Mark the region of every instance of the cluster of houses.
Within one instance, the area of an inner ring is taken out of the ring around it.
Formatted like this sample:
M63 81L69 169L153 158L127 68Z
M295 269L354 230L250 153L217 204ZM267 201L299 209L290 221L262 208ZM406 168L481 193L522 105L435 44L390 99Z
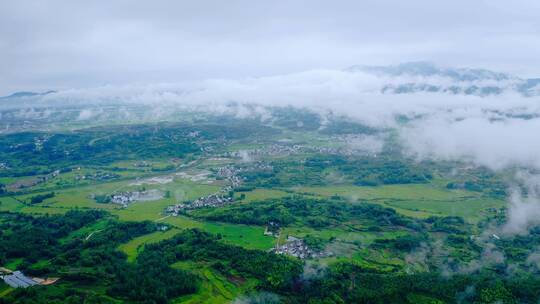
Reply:
M216 176L223 178L229 178L233 176L236 176L240 171L240 169L235 167L236 166L227 165L229 166L220 167L216 169Z
M288 235L287 240L282 246L277 246L271 251L277 254L283 254L288 255L302 259L320 258L330 256L333 254L330 252L317 252L309 248L302 239L296 238Z
M305 153L337 154L347 156L355 155L359 152L367 153L366 151L360 147L353 147L349 145L341 147L315 146L310 146L294 144L275 144L256 149L228 152L223 156L228 157L247 159L255 159L266 156L288 156L296 154ZM341 135L336 137L337 141L348 143L358 140L358 135Z
M34 277L29 277L25 275L20 271L12 271L8 269L0 267L0 278L8 285L13 288L25 288L36 285L49 285L55 283L59 278L51 278L45 279Z
M229 193L242 184L243 180L238 175L243 169L228 165L230 166L219 167L214 171L216 178L225 179L230 183L220 189L220 191L197 199L191 202L185 203L181 203L169 206L165 209L165 213L173 216L177 216L185 210L189 210L209 207L212 208L224 206L233 203L234 199ZM187 176L187 173L177 173L177 175ZM205 172L204 176L206 179L207 175Z
M142 168L149 167L152 165L146 161L143 160L143 161L136 162L132 165L134 165L134 167Z
M262 155L279 156L281 155L286 156L299 153L303 150L303 146L299 145L289 145L273 144L262 149L258 149Z
M223 166L225 167L220 167L217 169L216 176L219 178L223 178L228 180L229 182L229 187L224 191L229 191L237 187L242 183L242 179L238 174L242 171L241 169L234 166Z
M268 236L279 237L280 231L280 227L279 223L271 221L270 221L266 227L264 233L264 235Z
M120 175L108 172L102 171L98 171L92 174L78 175L74 178L77 180L88 180L101 181L115 179L120 177Z
M46 175L19 180L13 183L9 184L8 184L6 188L10 191L15 191L35 186L41 183L44 183L56 177L60 174L60 170L56 170Z
M233 203L233 197L219 193L215 193L207 196L202 197L190 203L182 203L166 207L165 213L174 216L178 216L182 211L203 208L208 207L212 208L224 206Z
M6 162L0 162L0 170L6 170L10 169L10 168Z
M249 164L249 167L243 169L242 171L271 171L273 170L273 166L263 161L258 161L254 162L250 162Z
M299 145L292 145L274 144L266 147L248 150L237 151L229 152L225 154L226 157L241 158L245 159L246 158L255 158L265 156L286 156L299 153L303 150L303 146Z
M125 208L130 204L136 201L147 201L156 200L162 198L163 194L158 190L152 189L152 190L125 192L120 192L110 195L110 203L117 204Z
M307 146L295 144L291 145L277 144L272 145L257 149L229 152L225 154L226 157L255 159L266 156L286 156L303 153L337 154L342 155L349 156L359 152L358 149L352 148L350 146L340 147L314 146ZM343 136L335 139L344 142L349 142L353 140L352 138Z
M200 131L192 131L188 133L187 136L189 138L195 138L199 136L200 135Z
M203 152L211 152L215 150L216 149L212 146L203 146L205 147L201 147L200 150Z
M136 200L135 193L136 192L121 192L111 195L110 200L111 203L120 205L125 208L126 207L131 203L135 201Z
M48 135L45 135L47 136L38 137L34 138L34 142L35 150L37 151L41 151L43 148L43 144L48 141L48 139L52 136Z
M228 180L232 188L236 188L236 187L240 186L244 179L238 175L242 172L253 171L269 171L273 170L273 166L265 162L261 161L257 161L255 162L250 162L248 166L242 167L243 168L229 165L224 167L217 168L216 174L217 178L223 178Z

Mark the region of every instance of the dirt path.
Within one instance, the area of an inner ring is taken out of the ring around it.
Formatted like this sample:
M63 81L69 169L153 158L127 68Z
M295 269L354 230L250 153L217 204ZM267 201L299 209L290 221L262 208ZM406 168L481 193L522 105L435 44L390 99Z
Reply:
M97 230L90 233L85 239L85 241L88 241L94 234L103 230L102 228L101 230Z
M157 222L165 219L171 216L172 215L168 215L166 216L165 216L161 218L155 220L155 222Z

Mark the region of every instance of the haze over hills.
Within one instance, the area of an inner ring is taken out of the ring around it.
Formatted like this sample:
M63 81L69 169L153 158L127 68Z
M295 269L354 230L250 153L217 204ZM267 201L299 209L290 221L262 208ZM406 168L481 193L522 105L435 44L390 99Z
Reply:
M278 304L352 303L367 304L540 304L540 60L540 1L431 1L427 0L341 1L171 1L38 1L0 1L0 265L0 304L98 303L162 304L175 303Z
M408 62L396 65L379 66L367 65L355 65L340 71L325 70L321 71L308 71L300 73L279 75L267 77L247 79L251 82L259 82L269 79L284 79L313 74L317 76L323 73L350 73L354 75L374 77L378 80L374 87L373 82L359 83L360 89L374 90L384 94L438 93L443 93L453 95L468 95L484 97L505 94L517 94L524 97L540 96L540 78L523 78L511 74L492 71L487 69L444 67L425 61L416 62ZM73 92L78 92L90 90L100 91L100 87L94 88L71 90L51 90L43 92L34 92L26 91L16 92L7 96L0 97L0 100L17 102L45 99L49 100L64 96ZM129 93L131 86L121 86L107 85L105 89L105 95L118 95L114 88L120 88L121 94ZM173 84L161 85L147 84L147 86L162 92L177 94ZM224 83L244 80L223 79L210 81L220 81ZM209 82L204 81L199 86ZM186 84L177 84L182 87ZM201 89L196 87L195 91ZM189 89L186 90L190 94Z
M6 96L1 96L0 99L16 99L20 98L37 97L46 95L54 93L57 91L51 90L43 92L36 92L24 91L16 92Z
M386 66L377 66L355 65L345 70L352 72L361 72L375 75L381 77L389 78L388 83L381 88L381 92L398 94L422 92L442 92L452 94L458 94L484 96L501 94L514 92L524 96L538 96L540 93L540 78L522 78L509 74L491 71L486 69L441 67L429 62L423 61Z

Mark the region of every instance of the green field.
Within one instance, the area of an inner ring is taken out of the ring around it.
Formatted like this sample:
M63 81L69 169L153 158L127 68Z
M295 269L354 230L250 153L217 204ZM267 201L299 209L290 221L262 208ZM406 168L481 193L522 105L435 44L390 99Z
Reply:
M168 217L162 221L175 227L180 229L197 228L216 234L220 234L225 242L251 249L259 249L266 250L272 248L275 242L275 238L268 236L264 236L264 227L235 224L197 221L187 217L181 216L175 217Z
M242 201L247 202L248 202L273 198L278 198L283 197L289 195L289 194L283 191L271 189L253 189L255 190L251 191L236 193L236 197L237 197L241 194L245 194L245 199Z
M10 292L14 290L14 289L9 286L2 281L0 281L0 299L5 296L9 294Z
M180 231L174 228L163 232L159 231L149 234L138 237L126 243L119 246L118 249L126 254L129 262L133 262L136 258L139 252L144 249L144 245L149 244L173 237L175 235Z
M374 203L393 208L397 211L405 215L423 218L431 216L460 216L472 222L479 220L482 216L482 212L489 208L500 208L504 206L506 202L500 200L484 197L482 193L463 190L450 190L439 186L435 184L407 184L405 185L359 186L350 185L338 186L312 187L300 187L292 189L299 193L305 193L319 196L330 197L334 195L338 195L345 198L354 203L363 201L367 202Z
M401 150L395 130L373 128L333 114L324 116L291 108L267 109L273 119L239 118L234 115L174 112L176 121L122 120L106 119L100 123L62 122L40 131L10 132L0 135L0 266L45 278L61 278L57 283L15 292L0 281L0 295L10 303L80 303L265 303L248 297L270 294L286 303L454 303L458 294L462 303L527 303L538 300L539 266L531 264L540 245L539 230L528 229L530 233L512 237L501 234L508 212L504 199L508 184L517 169L495 171L464 162L413 158ZM384 142L378 153L350 144L370 135ZM136 117L146 117L147 107L136 108ZM173 213L166 207L183 203ZM120 195L124 205L111 203Z
M227 278L217 272L209 267L201 263L187 262L176 262L172 267L189 271L195 273L202 281L196 294L182 297L174 301L174 303L188 303L192 304L213 303L226 303L231 302L247 291L252 290L258 281L248 279L248 280L237 278Z

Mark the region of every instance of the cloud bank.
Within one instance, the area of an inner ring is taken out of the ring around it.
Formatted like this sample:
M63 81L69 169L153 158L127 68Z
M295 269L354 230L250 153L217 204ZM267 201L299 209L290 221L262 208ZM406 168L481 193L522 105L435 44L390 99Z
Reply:
M0 2L0 67L0 95L22 90L41 90L96 86L107 83L116 85L136 82L143 83L190 80L220 77L232 78L290 73L315 68L338 68L360 63L385 64L414 60L427 59L451 65L482 66L514 72L529 73L540 70L537 58L540 48L538 11L540 4L534 0L450 1L411 0L406 2L393 0L361 1L344 0L335 2L311 0L261 2L241 0L224 1L201 0L196 2L165 0L155 2L113 1L42 1L19 0Z
M368 73L337 70L316 70L299 73L258 78L230 79L219 79L169 84L117 86L106 86L88 89L74 89L61 91L24 102L17 100L12 106L25 108L26 115L32 114L31 107L41 106L119 104L126 105L145 105L153 107L153 115L167 114L171 108L187 108L220 113L232 113L239 117L268 116L266 108L290 106L309 109L323 115L338 115L347 117L372 127L397 130L399 140L409 153L418 157L451 160L467 160L496 170L516 166L540 169L540 143L537 139L537 134L540 129L540 97L525 97L513 91L491 96L479 96L462 94L417 92L405 94L385 94L380 89L389 84L408 82L444 82L455 85L455 79L411 76L387 77ZM79 119L87 119L99 114L99 110L87 110L79 113ZM504 82L494 84L503 87L508 85ZM10 107L10 102L4 102L2 107Z
M540 127L540 97L523 95L513 90L515 77L504 77L500 80L492 79L459 80L439 75L384 75L362 71L338 70L314 70L305 72L257 78L222 79L150 85L105 86L87 89L76 89L64 90L34 98L3 101L1 108L16 107L24 115L37 115L33 109L39 107L88 106L92 105L103 106L114 104L127 109L134 105L143 105L151 108L150 116L163 117L182 109L232 114L238 117L258 117L264 120L270 118L272 107L290 107L305 108L320 114L323 118L334 115L346 117L372 127L393 131L398 142L407 154L422 159L466 161L495 170L518 168L525 171L540 170L540 142L537 137ZM436 83L448 86L462 86L480 85L483 81L500 88L500 94L483 96L461 93L420 91L403 94L387 93L382 89L390 85L398 85L402 83ZM519 199L519 195L513 195L510 200L510 221L516 225L513 229L509 226L508 231L518 232L529 226L533 218L540 218L540 203L533 194L525 203ZM83 110L77 115L79 120L92 119L107 112L99 109ZM375 152L382 146L375 137L361 143L372 145Z

